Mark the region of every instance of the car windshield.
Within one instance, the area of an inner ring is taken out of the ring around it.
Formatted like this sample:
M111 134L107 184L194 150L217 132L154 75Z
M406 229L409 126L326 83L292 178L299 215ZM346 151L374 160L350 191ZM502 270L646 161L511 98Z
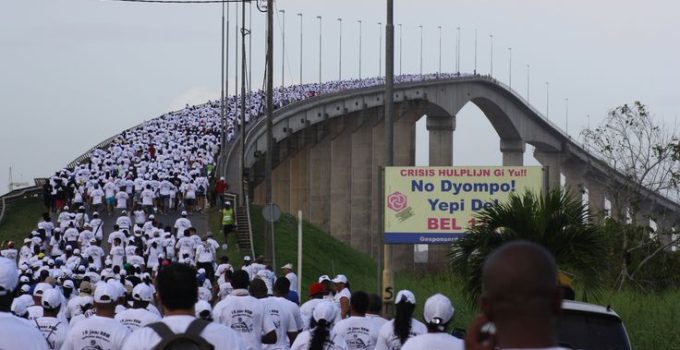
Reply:
M577 311L567 310L563 310L563 314L560 319L559 326L559 342L561 346L569 347L573 349L598 350L626 350L630 349L627 336L624 328L620 320L615 317L599 314Z

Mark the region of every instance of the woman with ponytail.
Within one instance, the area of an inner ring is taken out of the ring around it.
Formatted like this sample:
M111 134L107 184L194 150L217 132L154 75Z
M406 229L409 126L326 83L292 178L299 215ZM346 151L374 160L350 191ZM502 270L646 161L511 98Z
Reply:
M447 331L448 327L453 320L454 313L454 309L449 298L441 294L436 294L427 299L425 304L423 316L428 330L428 334L423 334L409 339L402 348L402 350L417 350L421 349L434 350L461 350L465 348L463 340L450 335Z
M415 310L416 302L414 294L410 291L406 290L402 290L398 292L395 300L396 310L396 314L394 319L384 324L380 330L375 350L400 350L409 338L417 336L421 334L427 333L427 329L424 324L416 320L412 317Z
M292 345L290 350L346 350L347 348L344 338L335 334L332 330L334 321L338 311L336 307L332 302L326 301L321 301L315 307L312 313L312 317L310 325L310 329L299 334Z

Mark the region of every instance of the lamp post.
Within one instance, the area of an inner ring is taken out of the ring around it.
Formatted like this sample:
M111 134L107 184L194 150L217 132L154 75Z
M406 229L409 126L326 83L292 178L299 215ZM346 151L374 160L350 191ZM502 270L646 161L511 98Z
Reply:
M281 9L283 10L279 10L279 14L280 12L282 16L282 40L281 59L282 57L281 64L282 67L281 72L281 86L283 87L285 84L285 10Z
M527 88L527 102L531 101L530 100L530 65L528 64L526 65L527 71L527 84L526 82Z
M221 78L220 82L221 88L221 101L220 105L221 109L220 111L221 115L220 117L224 127L226 127L225 112L225 95L224 86L225 88L224 81L225 81L224 70L225 66L224 61L224 40L225 34L224 30L225 26L225 3L222 3L221 31L221 57L220 61L221 71Z
M399 73L401 76L403 72L402 69L402 47L403 47L402 43L403 35L403 26L402 24L398 24L399 28Z
M362 79L362 20L358 20L359 28L359 50L358 55L359 55L358 59L359 65L359 79Z
M339 71L338 80L342 80L342 18L337 18L337 19L339 23Z
M461 27L457 27L457 34L456 53L456 71L459 76L460 74L460 52L461 46L460 48L461 31Z
M569 135L569 98L565 98L565 130L567 135Z
M379 68L379 72L378 76L381 77L382 75L382 23L380 22L378 22L379 34L379 43L378 47L379 49L379 58L378 62L379 62L378 66Z
M438 26L439 34L439 53L438 70L438 74L441 74L442 70L442 26Z
M477 54L478 40L478 36L477 29L475 29L474 51L474 70L473 72L476 76L477 72Z
M493 34L489 35L490 39L490 76L493 77L493 45Z
M508 48L509 58L509 86L511 90L512 88L512 48L510 47Z
M319 21L319 83L322 83L322 16L318 16L316 17Z
M546 81L546 118L549 120L549 83L550 82Z
M423 72L423 26L421 25L419 25L420 31L420 75L422 78Z
M299 84L302 85L303 79L303 14L301 13L296 14L300 17L300 48L299 69Z

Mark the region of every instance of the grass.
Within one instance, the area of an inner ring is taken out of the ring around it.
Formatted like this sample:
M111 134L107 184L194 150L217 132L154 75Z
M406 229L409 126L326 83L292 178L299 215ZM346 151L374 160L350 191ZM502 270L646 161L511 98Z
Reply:
M680 333L677 328L680 323L680 290L654 294L644 294L636 291L608 292L603 295L603 303L609 304L623 319L629 334L634 349L676 349L680 343ZM353 290L377 292L377 267L373 259L338 241L325 232L305 222L303 226L303 235L304 249L302 281L303 285L302 298L306 297L304 290L322 274L334 275L340 272L348 276ZM454 327L466 328L468 323L476 312L475 308L465 303L461 291L462 282L446 274L430 275L420 275L413 273L396 273L395 278L395 289L409 289L415 293L418 303L416 317L421 318L423 305L426 298L435 293L442 293L452 300L456 309ZM21 241L35 226L43 209L40 200L35 198L27 198L10 205L0 226L0 240L8 240ZM288 262L297 263L297 221L293 216L283 215L276 225L276 236L277 268ZM252 207L252 216L256 255L263 254L263 221L261 217L261 207ZM209 226L215 237L222 244L223 240L220 227L221 218L218 210L212 209L208 212ZM227 251L220 251L219 255L228 255L233 265L238 267L242 258L235 241L235 234L229 240L229 247Z
M32 197L18 200L7 206L3 220L0 223L0 241L10 240L15 242L18 248L22 245L23 239L27 237L33 229L37 228L37 223L41 220L41 215L45 210L41 198Z

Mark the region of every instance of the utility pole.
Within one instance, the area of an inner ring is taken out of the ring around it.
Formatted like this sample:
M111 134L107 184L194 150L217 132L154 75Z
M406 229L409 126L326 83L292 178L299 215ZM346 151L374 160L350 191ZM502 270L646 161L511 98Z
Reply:
M549 83L550 82L546 81L546 116L548 120L550 119L549 116Z
M457 33L456 52L456 71L459 76L460 74L460 52L461 46L460 48L461 32L461 27L457 27Z
M478 34L477 29L475 29L475 33L474 50L474 72L473 72L476 76L477 72L477 64L478 60L477 57L478 49L477 51L478 45Z
M385 89L385 141L385 167L393 166L393 160L394 128L393 124L394 120L394 41L393 8L393 0L387 0L386 29L386 66ZM383 242L383 246L384 250L383 254L382 289L383 302L389 307L393 302L392 295L393 286L392 257L392 253L391 246ZM384 226L383 228L383 238L384 240Z
M420 31L420 75L422 79L423 71L423 26L421 25L419 25Z
M441 74L442 70L442 26L438 26L439 36L439 53L438 70L437 74Z
M248 68L249 74L248 81L248 91L251 92L253 91L252 86L252 72L253 68L252 63L252 7L253 3L249 1L249 22L248 20L249 26L248 24L249 32L249 45L248 61L249 59Z
M235 80L235 88L234 95L238 95L239 91L238 89L239 79L239 46L238 42L239 38L239 13L238 8L239 10L239 4L235 2L235 38L234 36L235 42L235 48L234 52L235 60L234 76ZM236 104L238 104L238 99L236 99ZM244 128L244 125L240 126Z
M225 93L224 89L225 85L224 83L225 79L225 70L224 56L225 54L224 49L225 41L224 43L225 29L225 4L223 1L222 6L221 29L221 58L220 62L221 70L221 77L220 81L221 89L221 101L220 105L221 109L220 111L221 115L221 121L224 129L227 125L225 115ZM226 144L226 129L222 131L224 136L223 143L223 148Z
M528 64L526 65L527 69L527 102L531 101L530 100L530 65Z
M382 29L382 23L380 22L378 22L379 32L379 63L378 68L379 66L379 72L378 76L381 77L382 75Z
M279 14L280 12L282 16L282 40L281 59L282 57L281 63L282 67L281 74L281 86L283 87L285 84L285 10L281 9L283 10L279 10Z
M490 76L493 77L493 35L489 35L490 39Z
M399 24L399 75L402 75L403 73L402 69L403 45L402 46L403 40L403 25L401 24Z
M512 88L512 47L508 48L509 56L509 86L511 90Z
M272 204L272 163L273 141L273 135L272 131L273 125L273 54L274 48L273 35L273 0L267 0L267 40L266 63L266 132L267 136L266 143L267 150L266 154L265 165L266 202L268 205ZM274 254L273 240L274 238L273 225L265 225L265 255L271 260Z
M227 2L226 31L226 41L225 48L226 46L225 59L225 78L224 82L225 86L225 97L227 101L229 98L229 67L230 33L230 8L231 4Z
M240 100L241 112L240 116L241 120L241 202L246 203L247 181L245 174L245 142L246 122L245 118L246 108L246 71L247 67L246 62L246 37L249 33L246 29L245 24L246 14L245 3L241 3L241 26L240 30L241 34L241 93Z

